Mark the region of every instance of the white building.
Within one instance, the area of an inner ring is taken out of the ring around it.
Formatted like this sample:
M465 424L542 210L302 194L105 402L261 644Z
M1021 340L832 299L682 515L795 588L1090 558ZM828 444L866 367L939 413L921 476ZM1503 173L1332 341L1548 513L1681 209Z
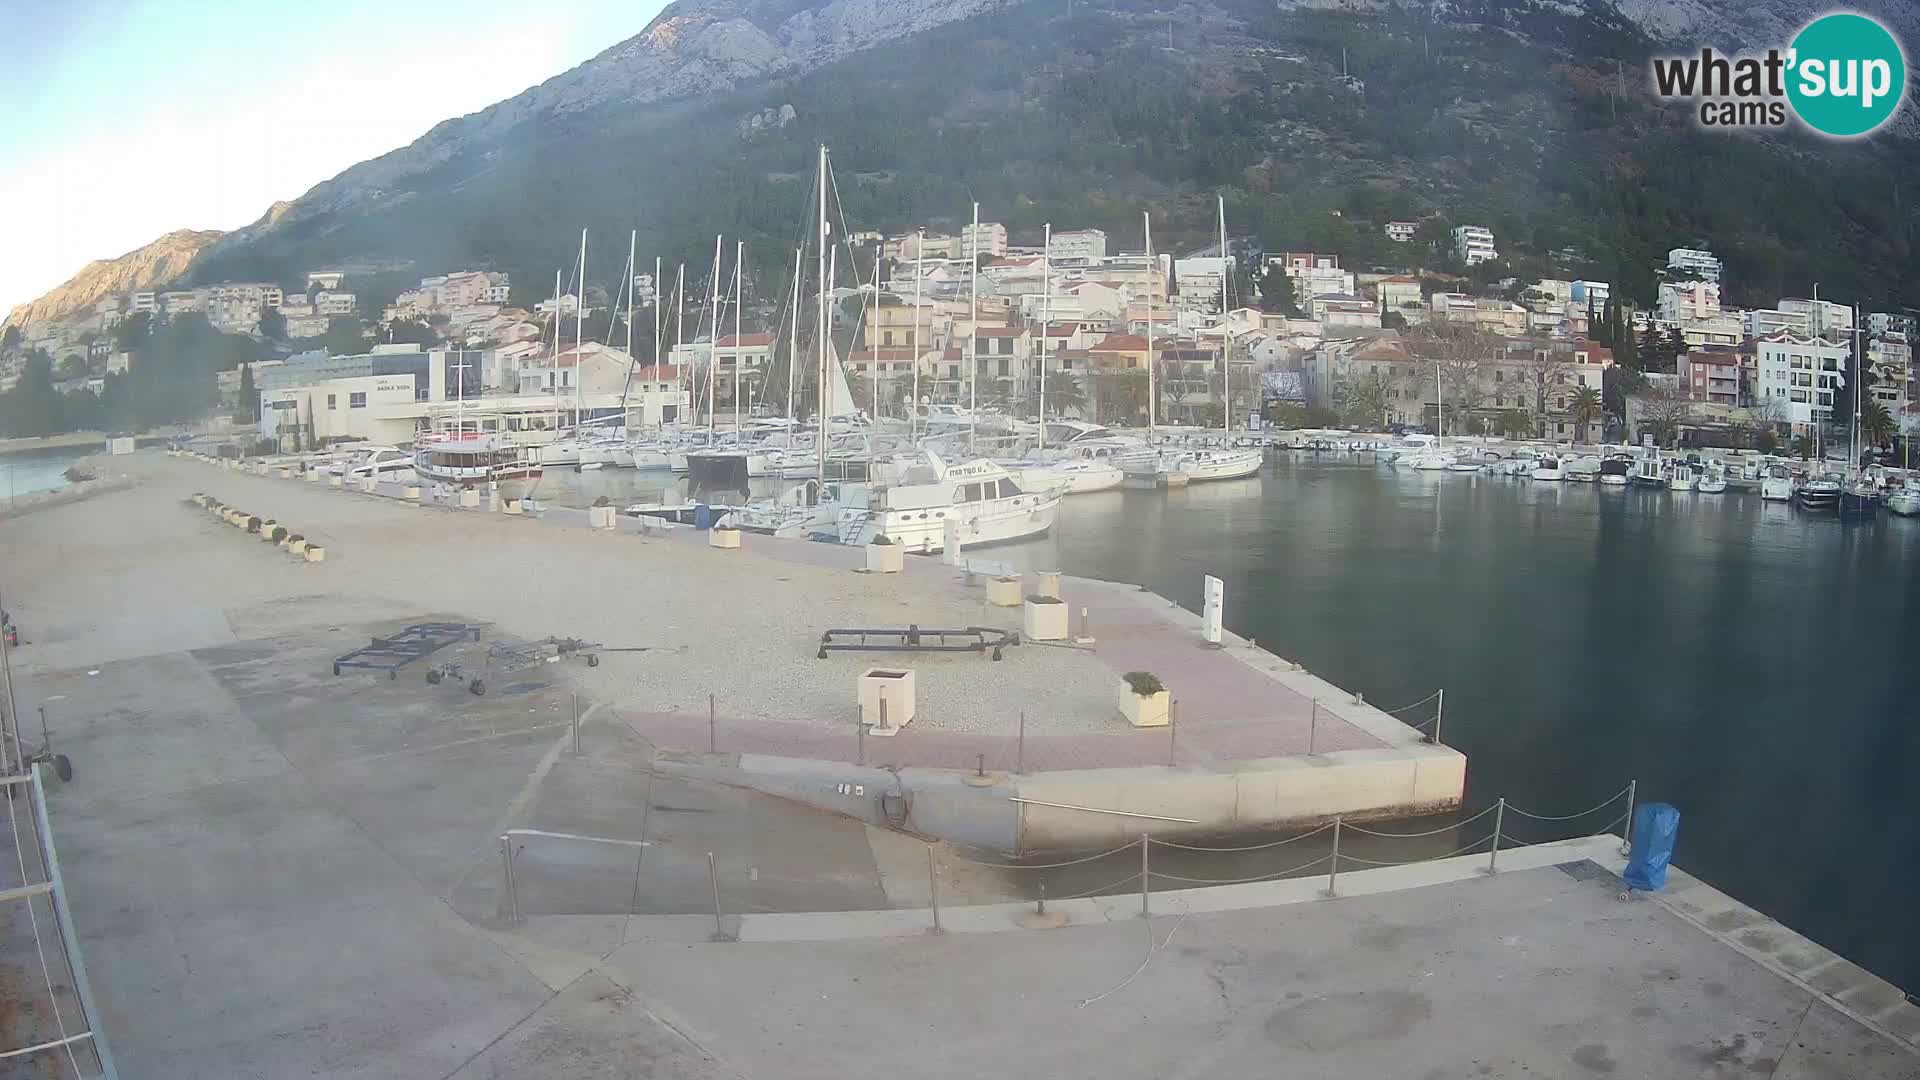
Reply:
M1315 296L1330 294L1355 294L1357 289L1353 272L1340 269L1337 265L1316 265L1306 266L1288 265L1286 272L1293 285L1295 302L1305 311Z
M1853 311L1847 305L1826 301L1797 298L1786 298L1778 302L1779 310L1791 314L1804 315L1807 321L1808 333L1812 336L1839 339L1853 329Z
M135 291L130 297L130 310L134 313L158 313L158 295L155 290Z
M1375 286L1380 312L1383 317L1390 312L1395 312L1411 319L1415 316L1425 317L1425 306L1420 279L1411 276L1397 275L1381 279Z
M1876 312L1868 315L1866 321L1866 329L1874 335L1899 334L1907 341L1911 341L1920 330L1920 323L1913 315Z
M1461 262L1469 266L1498 259L1498 254L1493 233L1487 227L1470 225L1457 227L1452 230L1452 248L1455 255Z
M1721 312L1719 283L1711 280L1700 279L1680 282L1669 281L1659 284L1655 315L1659 321L1671 325L1683 325L1690 322L1716 318Z
M1384 232L1388 239L1397 243L1411 242L1417 234L1418 226L1416 222L1406 221L1390 221L1384 227Z
M1755 340L1756 358L1755 401L1777 403L1796 434L1805 433L1831 417L1835 393L1843 391L1849 352L1849 344L1816 337L1804 337L1784 332Z
M1786 332L1802 337L1811 336L1810 316L1804 311L1792 312L1776 309L1753 309L1743 313L1743 326L1747 337L1760 338Z
M1053 232L1051 236L1048 252L1050 260L1057 265L1084 265L1104 259L1107 254L1107 237L1102 229L1085 229Z
M1215 256L1177 259L1174 268L1178 292L1173 301L1176 308L1186 310L1198 310L1218 313L1224 309L1222 286L1231 265L1230 259Z
M964 226L961 231L960 257L965 258L972 254L986 254L994 256L1005 256L1008 250L1008 233L1004 224L996 222L981 222L977 227L971 224Z
M321 290L313 295L312 303L315 314L330 316L354 314L357 304L356 293L332 290Z
M1722 262L1709 251L1696 249L1676 248L1668 252L1667 270L1670 275L1679 278L1703 280L1719 282L1722 272Z
M1569 283L1569 302L1584 309L1590 305L1597 312L1604 308L1611 296L1611 283L1582 279L1577 279Z
M334 270L309 271L306 276L307 290L312 290L316 288L327 289L338 289L345 280L345 272Z
M1350 294L1324 294L1312 298L1309 310L1310 315L1330 332L1336 329L1369 328L1379 328L1381 324L1381 313L1375 302Z

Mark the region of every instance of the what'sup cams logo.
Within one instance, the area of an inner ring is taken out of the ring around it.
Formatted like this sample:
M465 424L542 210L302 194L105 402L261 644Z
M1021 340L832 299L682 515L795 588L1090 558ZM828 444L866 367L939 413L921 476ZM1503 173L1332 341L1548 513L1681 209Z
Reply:
M1853 13L1834 13L1819 17L1800 31L1786 49L1770 49L1762 54L1727 56L1705 47L1695 56L1655 58L1652 63L1654 88L1659 97L1696 103L1699 124L1715 128L1775 128L1787 126L1792 115L1818 133L1839 139L1866 136L1888 123L1907 94L1907 62L1901 43L1876 19Z

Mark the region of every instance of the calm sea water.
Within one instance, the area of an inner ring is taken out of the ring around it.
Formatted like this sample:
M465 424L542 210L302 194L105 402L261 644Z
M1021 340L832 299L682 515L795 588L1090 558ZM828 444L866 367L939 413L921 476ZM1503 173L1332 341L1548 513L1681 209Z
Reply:
M0 456L0 499L10 499L32 493L57 489L66 483L63 474L67 468L82 457L98 452L99 447L84 447L28 451Z
M1547 813L1583 810L1637 779L1641 799L1673 802L1683 814L1676 862L1721 888L1903 986L1920 989L1920 709L1907 659L1920 639L1920 520L1890 518L1849 525L1742 494L1704 495L1377 468L1358 458L1276 460L1260 477L1162 494L1116 492L1070 498L1051 536L981 553L1022 566L1141 583L1197 611L1206 573L1225 579L1228 627L1389 708L1447 688L1444 740L1468 754L1470 807L1508 800ZM546 497L580 505L596 494L653 498L670 483L662 474L554 473Z

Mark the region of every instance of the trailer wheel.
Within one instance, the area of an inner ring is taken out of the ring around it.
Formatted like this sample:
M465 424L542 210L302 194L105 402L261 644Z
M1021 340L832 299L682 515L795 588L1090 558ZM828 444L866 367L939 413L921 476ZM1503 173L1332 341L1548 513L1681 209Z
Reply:
M588 654L586 658L586 663L590 668L599 666L600 661L597 654Z

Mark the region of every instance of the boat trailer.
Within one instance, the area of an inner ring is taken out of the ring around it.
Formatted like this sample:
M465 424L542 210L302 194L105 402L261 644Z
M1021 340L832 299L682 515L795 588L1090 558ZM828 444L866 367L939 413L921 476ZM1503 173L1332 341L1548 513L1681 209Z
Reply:
M543 640L529 643L495 642L490 645L484 665L479 674L470 676L459 661L431 666L426 673L426 682L433 686L445 682L458 684L464 678L467 691L476 696L485 695L486 677L506 674L545 663L553 663L571 657L579 657L590 667L598 667L604 645L575 638L550 637ZM621 649L612 651L642 651Z
M824 660L831 651L929 652L967 652L989 654L993 662L1003 659L1004 648L1020 644L1019 632L978 626L955 629L933 629L911 624L905 628L836 628L823 631L816 658Z
M345 668L359 668L386 672L391 680L396 679L398 669L462 640L478 641L485 624L435 622L410 625L391 637L373 637L369 645L335 658L332 664L333 675L340 676Z

